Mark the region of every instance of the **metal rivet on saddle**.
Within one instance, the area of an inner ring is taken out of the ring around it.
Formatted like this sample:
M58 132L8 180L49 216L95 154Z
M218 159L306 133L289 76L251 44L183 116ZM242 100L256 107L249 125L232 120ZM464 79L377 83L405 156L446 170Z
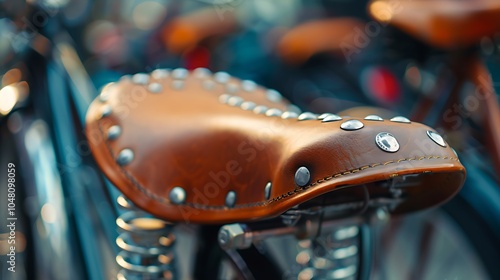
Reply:
M113 140L117 138L121 134L121 130L120 126L116 125L109 127L107 134L107 139L109 140Z
M148 85L148 90L153 93L158 93L162 91L162 87L161 84L157 83L152 83Z
M230 97L231 99L231 95L225 94L223 94L219 96L219 102L224 103L222 104L227 104L227 103L229 99Z
M132 82L136 84L145 85L149 82L149 75L148 75L144 73L139 73L132 76Z
M364 118L366 120L379 121L383 121L383 118L379 117L381 116L373 115L369 115Z
M111 115L112 111L112 109L110 105L106 105L102 107L101 112L101 117L106 117L110 115Z
M256 104L254 102L248 101L246 101L242 103L240 107L242 108L240 109L247 110L253 110L255 108Z
M168 77L170 72L169 70L165 69L157 69L151 72L151 76L156 79L163 79Z
M99 101L104 102L108 101L109 97L109 88L115 85L113 84L115 83L108 83L103 87L102 91L99 95Z
M270 198L271 193L272 183L270 182L268 182L265 187L264 191L265 195L265 198L266 200Z
M211 73L211 71L209 69L205 68L195 68L197 69L193 70L193 75L197 78L203 78L208 77Z
M257 84L254 82L250 80L244 80L241 82L241 86L243 90L249 92L255 90L257 88Z
M253 109L253 111L254 113L259 114L265 114L268 109L269 108L263 105L259 105L257 106Z
M310 181L311 177L310 171L305 167L303 166L298 168L295 174L295 183L300 187L306 186Z
M443 147L446 147L446 144L442 136L437 133L433 131L427 131L427 134L434 142Z
M214 74L214 79L219 83L226 83L230 80L231 76L228 73L224 72L218 72Z
M173 188L172 188L169 194L169 198L172 204L182 204L185 202L186 198L186 193L184 189L181 187L177 186Z
M330 122L342 120L342 117L339 116L334 114L328 114L328 116L324 117L322 120L322 122Z
M231 208L234 207L236 200L236 193L234 191L230 191L226 196L225 203L226 206Z
M411 123L411 122L408 118L401 116L398 116L391 118L390 121L402 123Z
M309 120L315 120L317 117L317 115L313 113L309 112L305 112L303 113L298 116L298 120L300 121Z
M227 100L227 104L231 106L240 106L244 101L241 97L237 96L233 96L231 97Z
M288 111L287 111L285 112L281 115L282 120L283 119L293 119L298 118L298 114L294 112Z
M387 152L397 152L399 149L399 144L396 138L391 134L387 132L381 132L376 135L375 140L376 143L379 148Z
M282 111L278 109L274 108L267 110L265 114L265 115L270 117L275 116L280 116L282 115Z
M278 91L271 89L270 89L266 91L266 96L269 101L276 102L280 102L282 100L282 96L281 95Z
M172 71L172 77L175 79L186 79L189 74L189 71L187 69L181 68L177 68Z
M129 164L134 158L134 154L132 150L127 148L120 151L120 152L117 157L116 160L119 165L123 166Z
M345 130L351 131L356 130L358 130L364 127L364 125L361 121L357 120L349 120L344 122L343 122L340 127Z

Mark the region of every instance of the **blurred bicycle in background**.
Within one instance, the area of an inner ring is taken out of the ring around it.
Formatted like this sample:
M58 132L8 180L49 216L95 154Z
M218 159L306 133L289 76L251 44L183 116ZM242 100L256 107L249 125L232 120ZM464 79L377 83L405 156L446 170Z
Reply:
M467 170L467 180L461 192L444 206L403 217L391 217L383 211L374 214L371 258L353 272L345 270L331 279L500 279L500 119L498 92L500 69L500 2L492 0L472 1L381 0L367 1L323 0L312 1L224 0L172 1L162 0L134 1L105 0L0 1L0 72L2 79L0 94L0 166L15 162L17 184L16 273L8 272L9 232L7 228L0 229L1 279L114 279L125 266L117 260L123 250L115 221L122 219L129 206L128 202L99 171L91 155L84 133L84 118L89 104L106 84L119 80L122 76L162 68L207 68L213 71L225 71L239 78L252 80L269 88L275 88L301 110L316 113L337 112L341 115L359 117L375 114L387 119L397 115L409 115L414 120L435 127L453 147ZM215 243L220 226L183 225L170 232L175 238L176 269L169 267L165 278L184 279L237 279L251 276L257 279L322 279L313 273L322 265L308 243L294 237L272 238L240 252L249 272L245 272ZM7 197L7 173L1 171L0 198ZM1 207L2 222L8 218L7 208ZM347 257L359 258L358 251Z

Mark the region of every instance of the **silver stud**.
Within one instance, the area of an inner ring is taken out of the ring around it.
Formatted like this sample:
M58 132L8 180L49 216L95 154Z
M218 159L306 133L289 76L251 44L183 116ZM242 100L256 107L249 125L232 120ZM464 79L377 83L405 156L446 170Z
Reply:
M231 106L240 106L244 101L241 97L237 96L233 96L228 99L227 104Z
M226 92L232 94L236 93L237 91L238 93L238 84L234 83L228 83L226 86Z
M254 102L248 101L246 101L242 103L240 107L242 108L240 109L247 110L253 110L255 108L256 104Z
M268 109L269 108L263 105L259 105L257 106L253 109L253 111L254 113L259 114L265 114Z
M186 79L189 74L189 71L187 69L183 68L177 68L173 70L172 71L172 77L175 79Z
M172 88L177 90L181 90L184 86L184 82L181 80L174 80L172 83Z
M303 166L298 168L295 174L295 183L300 187L306 186L310 182L311 176L310 171L305 167Z
M270 108L272 109L267 110L265 114L265 115L269 117L276 116L280 116L282 115L282 111L281 110L274 108Z
M121 129L120 126L116 125L114 125L109 128L107 132L107 139L109 140L113 140L117 138L121 133Z
M288 108L287 110L291 112L298 113L296 114L301 114L302 112L302 110L298 107L296 105L291 104L287 106L289 107Z
M176 186L177 187L172 188L169 194L169 198L171 203L179 205L184 203L186 199L186 193L184 189L182 187Z
M342 120L342 117L339 116L335 114L330 114L321 120L323 121L321 122L330 122Z
M109 99L109 91L104 91L100 93L99 96L99 101L104 102L108 101Z
M106 117L110 115L111 115L112 111L112 109L110 105L104 105L101 109L101 117Z
M294 119L298 117L298 114L294 112L288 111L287 111L285 112L281 115L282 120L283 119Z
M193 73L196 78L204 78L208 77L211 73L211 71L209 69L205 68L195 68L197 69L193 70Z
M282 100L282 96L281 95L278 91L271 89L270 89L266 91L266 96L269 101L276 102L280 102Z
M226 206L231 208L234 207L236 200L236 193L234 191L230 191L226 196L225 203Z
M132 82L136 84L146 85L149 81L149 75L148 75L144 73L138 73L132 76Z
M122 166L129 164L134 158L134 154L132 150L127 148L128 149L123 149L118 155L116 159L117 163Z
M101 102L105 102L109 100L109 96L110 92L109 90L110 88L115 86L115 84L116 83L112 82L107 84L102 88L100 95L99 93L99 99Z
M241 86L243 90L249 92L255 90L257 88L257 84L254 82L250 80L244 80L241 82Z
M152 83L148 85L148 90L153 93L158 93L162 91L162 85L158 83Z
M265 198L267 201L270 197L271 193L272 183L270 182L268 182L265 187L264 192L265 194Z
M379 121L383 121L383 118L379 117L381 116L373 115L369 115L364 118L366 120Z
M163 79L168 77L170 72L168 69L157 69L153 71L152 70L151 75L152 77L159 80L159 79Z
M202 83L202 87L206 90L210 90L214 89L215 85L215 82L211 80L204 80Z
M445 142L441 135L440 136L437 132L431 131L427 131L427 134L434 142L443 147L446 147L446 143Z
M214 79L219 83L226 83L230 80L231 76L228 73L224 72L221 71L214 74Z
M345 130L351 131L354 130L358 130L364 127L364 125L361 121L357 120L349 120L344 122L343 122L340 127Z
M402 123L411 123L411 122L408 118L401 116L397 116L395 117L390 119L390 121Z
M120 80L126 80L131 79L131 75L127 74L122 76L121 75Z
M319 120L321 120L333 114L330 113L324 113L320 115L316 118Z
M309 112L304 112L306 113L303 113L298 116L298 120L300 121L309 120L315 120L317 117L317 115L313 113Z
M229 99L230 97L231 99L231 95L225 94L223 94L219 96L219 102L224 103L222 104L227 104L227 103Z
M375 140L376 143L379 148L387 152L397 152L399 149L399 144L396 138L391 134L387 132L381 132L376 135Z

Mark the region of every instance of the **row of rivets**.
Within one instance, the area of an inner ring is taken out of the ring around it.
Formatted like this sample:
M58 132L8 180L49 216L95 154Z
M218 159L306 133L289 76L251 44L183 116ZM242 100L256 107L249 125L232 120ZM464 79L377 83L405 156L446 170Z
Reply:
M171 203L178 205L183 204L186 200L186 196L187 198L186 191L181 187L177 186L173 188L172 188L169 194L169 199ZM235 206L236 200L236 193L233 191L229 191L226 196L225 200L225 204L226 206L231 208Z
M399 150L400 146L397 140L391 133L385 132L381 132L376 135L375 140L378 147L384 151L393 153ZM296 185L300 187L306 186L310 182L311 176L310 172L307 167L302 166L297 169L294 177ZM443 147L446 147L446 144L443 138L437 133L433 131L426 131L427 134L434 142ZM355 130L364 126L360 121L354 120L350 120L343 123L343 124L347 124L345 130L348 126L350 130Z

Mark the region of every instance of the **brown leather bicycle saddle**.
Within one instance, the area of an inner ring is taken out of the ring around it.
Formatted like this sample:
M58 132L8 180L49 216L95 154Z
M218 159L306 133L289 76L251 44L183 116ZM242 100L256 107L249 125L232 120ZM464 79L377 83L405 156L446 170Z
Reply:
M177 222L216 223L263 219L276 216L295 206L329 193L335 202L348 194L339 190L355 189L364 184L373 198L378 195L382 198L397 188L399 201L392 209L395 213L415 210L439 204L453 196L460 189L465 177L465 170L454 152L435 131L428 127L401 117L385 120L372 116L362 119L325 114L299 113L297 108L286 101L278 92L261 87L250 81L242 81L222 72L213 74L205 69L198 69L191 73L183 69L154 71L150 74L137 74L107 86L89 108L86 123L86 133L95 158L102 171L122 193L138 206L159 217Z
M420 39L433 46L449 49L454 49L465 48L471 45L479 43L482 38L486 36L492 36L500 30L500 1L494 0L480 0L476 1L470 0L459 1L451 0L375 0L370 3L369 8L370 14L377 20L383 22L387 22Z

